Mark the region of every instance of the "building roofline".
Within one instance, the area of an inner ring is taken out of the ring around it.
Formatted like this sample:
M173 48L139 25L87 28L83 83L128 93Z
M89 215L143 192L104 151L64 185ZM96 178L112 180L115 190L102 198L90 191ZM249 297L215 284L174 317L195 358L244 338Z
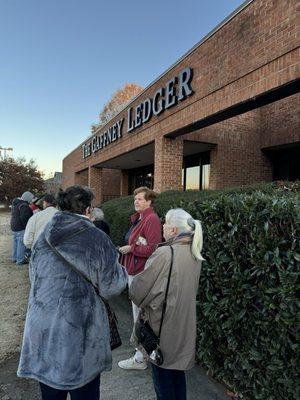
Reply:
M115 115L104 125L100 127L94 132L87 137L84 141L67 155L65 158L74 151L85 143L85 142L96 134L101 130L107 126L116 116L120 114L128 107L138 98L144 94L147 90L161 79L165 75L182 61L186 58L205 42L224 26L230 21L238 14L255 0L246 0L223 20L212 30L206 35L182 56L177 60L167 69L156 78L148 85L137 95L133 98Z
M238 14L251 3L255 0L246 0L236 9L230 14L222 21L212 30L206 35L181 57L177 60L166 70L162 73L156 78L137 95L133 98L130 101L120 112L113 117L104 126L108 124L114 117L123 111L140 96L143 94L152 86L171 70L175 67L192 53L219 30Z

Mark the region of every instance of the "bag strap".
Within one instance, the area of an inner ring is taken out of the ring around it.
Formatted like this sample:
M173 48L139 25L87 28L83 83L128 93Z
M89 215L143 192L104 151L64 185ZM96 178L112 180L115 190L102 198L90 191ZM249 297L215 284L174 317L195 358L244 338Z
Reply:
M85 274L80 271L71 263L60 253L57 250L49 241L45 236L45 239L48 245L58 257L62 260L75 272L83 278L89 283L91 284L94 289L96 293L101 299L104 303L107 303L107 300L105 299L100 295L99 290Z
M160 322L160 326L158 336L158 346L160 342L160 338L162 327L163 321L166 309L167 303L167 298L169 289L171 273L172 271L174 255L174 250L172 246L170 246L171 254L171 262L169 270L168 278L165 296L163 303L161 320Z

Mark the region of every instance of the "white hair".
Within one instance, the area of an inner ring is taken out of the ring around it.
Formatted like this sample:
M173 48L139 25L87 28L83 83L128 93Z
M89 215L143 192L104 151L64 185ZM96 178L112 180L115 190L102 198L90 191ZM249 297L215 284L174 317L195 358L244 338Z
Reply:
M203 238L202 227L200 221L193 219L190 214L180 208L172 209L167 212L166 217L166 223L171 226L178 228L179 235L180 234L188 233L193 235L192 244L192 253L195 258L200 261L204 260L201 254L202 249L203 245Z
M97 208L93 208L91 212L91 217L95 220L103 220L104 218L104 214L102 210L103 209Z

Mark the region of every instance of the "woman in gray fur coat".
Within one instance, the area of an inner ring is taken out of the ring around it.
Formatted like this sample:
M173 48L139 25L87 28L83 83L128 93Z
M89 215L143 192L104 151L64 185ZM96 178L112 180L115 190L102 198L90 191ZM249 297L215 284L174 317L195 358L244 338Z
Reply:
M124 289L127 283L127 273L117 260L117 252L109 237L99 230L85 216L89 211L93 195L91 191L80 186L72 186L58 193L58 204L61 211L56 213L47 225L35 244L30 263L30 273L31 287L18 372L18 377L31 378L39 380L43 400L65 400L69 391L72 400L99 400L100 372L111 370L112 361L108 320L105 307L93 286L97 287L101 296L105 298L118 294ZM69 262L93 283L91 284L70 267Z

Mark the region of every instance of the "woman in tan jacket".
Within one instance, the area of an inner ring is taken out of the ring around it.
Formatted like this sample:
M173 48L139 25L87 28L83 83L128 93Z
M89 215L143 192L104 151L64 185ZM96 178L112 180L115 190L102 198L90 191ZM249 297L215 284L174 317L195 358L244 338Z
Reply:
M195 358L196 326L196 296L198 288L202 258L201 254L202 246L202 230L200 222L194 219L184 209L172 209L166 215L166 221L163 227L164 236L167 241L158 247L146 263L144 271L134 277L129 293L133 302L142 309L144 319L148 320L150 325L156 334L158 334L162 311L162 305L166 289L171 260L171 245L174 252L173 265L170 280L166 311L164 316L160 340L160 346L164 360L163 364L159 367L151 359L153 383L158 400L186 400L186 390L185 371L193 367Z

